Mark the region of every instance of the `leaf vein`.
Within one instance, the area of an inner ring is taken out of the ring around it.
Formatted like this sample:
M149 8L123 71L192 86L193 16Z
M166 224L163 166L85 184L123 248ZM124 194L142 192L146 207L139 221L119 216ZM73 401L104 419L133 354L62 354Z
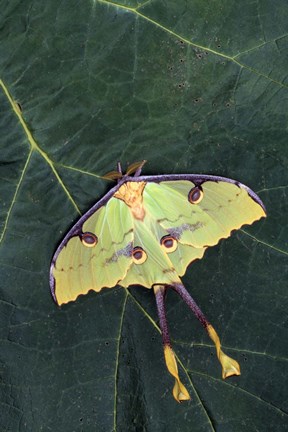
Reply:
M176 38L181 40L188 45L193 47L210 53L225 59L234 63L240 67L240 68L244 68L253 73L267 80L284 88L288 88L288 84L279 81L272 78L268 75L261 72L236 59L240 54L234 56L230 56L212 49L208 47L202 45L191 41L185 37L180 35L140 12L138 8L134 8L122 5L117 3L104 0L94 0L103 4L125 10L125 11L133 13L138 16L154 25L169 34Z
M2 79L0 79L0 85L10 104L24 131L27 137L30 147L30 151L26 163L24 167L25 171L26 171L32 152L35 151L39 153L49 166L59 183L70 200L78 213L81 215L81 213L78 207L64 183L58 173L52 161L47 154L47 153L42 150L37 143L31 133L21 113L9 92L7 87L4 83ZM24 176L22 171L22 174L19 180L22 182ZM15 192L18 192L19 188L18 186ZM1 235L0 242L1 244L2 237Z

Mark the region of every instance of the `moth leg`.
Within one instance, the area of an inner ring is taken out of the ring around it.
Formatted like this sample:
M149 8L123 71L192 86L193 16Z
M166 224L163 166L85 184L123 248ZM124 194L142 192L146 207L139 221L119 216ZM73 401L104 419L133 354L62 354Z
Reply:
M174 352L172 348L169 334L166 316L165 305L165 295L167 287L164 285L154 285L154 291L156 298L157 309L158 313L160 326L162 334L162 338L164 351L164 355L167 368L169 372L175 379L175 383L173 389L173 395L177 402L179 402L190 399L189 393L183 384L180 380L178 373L178 369L176 360Z
M174 284L170 286L182 297L182 298L193 312L197 318L201 323L214 343L216 348L217 356L221 364L222 368L222 378L224 379L230 376L235 375L240 375L240 367L237 361L231 358L224 353L221 348L221 343L218 335L213 327L209 322L199 307L186 289L183 284Z

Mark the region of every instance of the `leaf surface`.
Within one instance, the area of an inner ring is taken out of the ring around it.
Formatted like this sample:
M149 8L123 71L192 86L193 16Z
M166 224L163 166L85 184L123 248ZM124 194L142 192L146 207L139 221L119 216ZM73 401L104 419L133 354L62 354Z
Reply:
M227 432L267 430L282 431L287 427L288 349L287 342L287 186L288 58L287 54L288 6L285 0L260 2L235 1L146 1L124 0L118 4L104 0L86 2L13 0L3 3L1 11L0 80L1 133L0 154L0 261L1 273L0 296L0 430L13 432L68 431ZM183 281L221 336L225 351L241 363L241 376L223 381L213 346L197 321L174 293L167 295L167 308L173 345L181 365L180 374L191 395L190 403L176 404L171 394L173 381L165 369L153 293L140 287L110 289L80 297L76 302L57 309L51 298L48 281L50 261L57 246L71 225L115 183L101 178L121 160L123 166L147 158L144 174L185 173L217 174L237 179L257 191L267 207L268 218L242 230L209 251L189 268Z

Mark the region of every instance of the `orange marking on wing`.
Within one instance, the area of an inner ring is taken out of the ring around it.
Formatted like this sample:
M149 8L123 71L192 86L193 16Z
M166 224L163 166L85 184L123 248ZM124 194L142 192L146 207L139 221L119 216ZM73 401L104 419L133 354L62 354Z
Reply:
M146 183L147 182L127 182L122 185L114 195L114 197L120 199L126 203L126 205L130 207L134 218L139 220L143 220L145 216L145 210L143 206L143 193Z

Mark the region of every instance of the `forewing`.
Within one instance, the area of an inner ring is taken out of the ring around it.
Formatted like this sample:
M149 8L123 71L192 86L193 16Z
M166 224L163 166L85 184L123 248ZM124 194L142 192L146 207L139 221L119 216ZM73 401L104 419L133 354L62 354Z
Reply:
M108 202L100 208L83 222L80 232L75 235L75 229L71 229L72 235L67 234L65 243L60 246L60 251L56 251L56 259L54 258L52 262L51 272L54 297L58 304L66 303L75 299L81 294L85 294L90 290L99 291L103 288L109 288L115 286L119 280L124 278L131 264L131 255L133 240L133 223L131 213L129 209L123 201L115 198L111 198ZM82 233L91 233L97 237L97 242L95 246L89 247L82 241Z
M158 223L181 243L185 244L198 248L203 248L217 244L221 238L226 238L230 236L232 231L238 229L245 224L250 224L266 215L262 207L250 196L246 187L230 182L209 180L202 183L201 188L203 192L203 199L197 204L190 203L188 197L190 192L195 186L194 182L183 180L177 181L164 181L157 184L152 182L147 184L144 191L144 197L145 209L156 219Z

